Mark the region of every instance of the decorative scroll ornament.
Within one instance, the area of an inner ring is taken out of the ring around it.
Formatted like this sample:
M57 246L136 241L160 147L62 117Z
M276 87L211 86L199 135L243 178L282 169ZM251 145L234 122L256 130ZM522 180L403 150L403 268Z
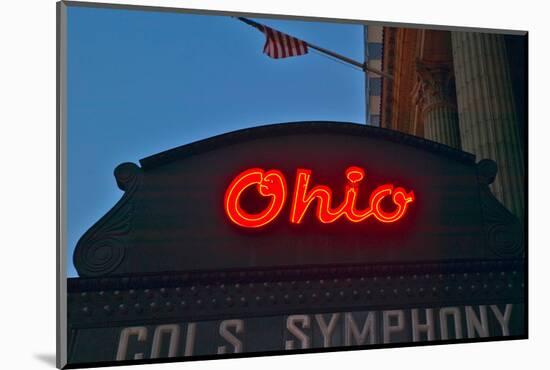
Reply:
M523 240L523 229L520 221L497 200L492 193L489 186L495 179L498 170L495 162L488 159L484 159L477 164L478 172L478 178L480 185L480 199L485 229L485 237L489 250L493 252L495 256L502 257L517 257L522 255L524 251Z
M119 188L126 192L112 209L83 235L77 244L73 257L75 266L80 276L98 276L106 274L116 269L124 259L126 251L126 241L131 229L131 223L136 201L133 196L141 183L142 175L141 169L133 163L123 163L116 168L114 174Z

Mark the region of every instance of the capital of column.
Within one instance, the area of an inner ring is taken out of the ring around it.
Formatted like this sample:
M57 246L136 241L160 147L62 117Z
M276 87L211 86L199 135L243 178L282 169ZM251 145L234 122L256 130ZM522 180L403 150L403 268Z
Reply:
M456 111L456 98L454 76L453 70L451 62L433 62L418 60L416 61L417 82L413 92L413 98L418 106L421 107L421 112L425 115L435 108L442 107L446 107Z

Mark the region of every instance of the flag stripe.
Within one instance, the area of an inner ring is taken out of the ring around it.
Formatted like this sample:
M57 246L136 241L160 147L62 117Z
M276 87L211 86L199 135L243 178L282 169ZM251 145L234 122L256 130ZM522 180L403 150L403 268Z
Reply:
M307 43L296 38L266 26L263 26L263 32L266 37L266 41L264 47L263 52L270 57L276 59L302 55L307 53Z
M284 53L283 46L281 41L280 34L278 31L273 30L273 33L275 42L276 50L277 48L276 58L280 58L284 57Z
M280 48L279 41L277 36L277 32L271 28L270 33L272 39L273 47L273 57L275 58L279 58L280 54Z
M297 53L297 46L296 48L295 38L291 37L290 38L290 44L292 53L295 54Z
M267 27L265 31L266 38L269 44L267 55L273 55L274 53L274 48L273 39L271 31L272 30L268 28Z
M291 54L290 45L290 39L291 37L285 34L281 34L281 36L284 40L284 45L283 45L285 49L285 53L286 55L290 55Z

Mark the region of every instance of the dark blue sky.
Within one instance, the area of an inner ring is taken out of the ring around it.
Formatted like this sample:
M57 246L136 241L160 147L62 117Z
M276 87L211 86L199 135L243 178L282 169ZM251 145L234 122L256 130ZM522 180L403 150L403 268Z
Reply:
M72 262L73 250L80 236L113 206L123 195L114 182L113 169L122 162L137 162L142 158L177 146L236 129L272 123L306 120L329 120L359 122L365 121L364 76L362 72L312 53L303 56L279 60L272 59L261 53L265 38L259 31L230 17L122 10L69 7L68 16L68 276L78 276ZM363 26L313 22L254 19L297 37L361 61L363 57Z

